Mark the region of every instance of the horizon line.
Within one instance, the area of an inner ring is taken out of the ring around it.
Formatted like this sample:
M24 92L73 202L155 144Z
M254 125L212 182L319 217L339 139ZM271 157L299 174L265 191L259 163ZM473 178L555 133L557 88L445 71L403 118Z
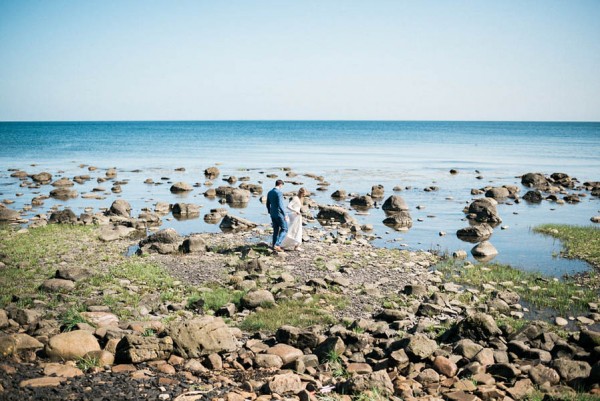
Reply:
M587 120L482 120L465 120L459 119L455 120L435 119L411 120L396 119L160 119L152 120L134 119L130 120L120 119L114 120L109 119L105 120L0 120L0 123L92 123L147 122L458 122L466 123L470 122L487 123L600 123L600 120L595 121Z

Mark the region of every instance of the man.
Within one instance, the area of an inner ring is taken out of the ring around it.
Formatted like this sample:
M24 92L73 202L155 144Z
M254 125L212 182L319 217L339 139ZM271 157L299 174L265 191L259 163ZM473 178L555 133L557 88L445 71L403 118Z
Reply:
M283 195L281 189L285 183L281 180L277 180L273 189L268 192L266 205L272 221L273 231L273 249L278 252L283 251L281 244L286 235L288 229L287 222L287 217L285 212Z

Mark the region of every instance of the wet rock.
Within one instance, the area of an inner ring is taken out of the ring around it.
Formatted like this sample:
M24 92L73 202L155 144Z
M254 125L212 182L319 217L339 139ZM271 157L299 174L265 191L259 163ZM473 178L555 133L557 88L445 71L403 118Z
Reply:
M523 197L523 199L528 202L533 203L541 203L542 199L542 195L540 191L536 190L529 190Z
M78 197L78 193L76 190L72 190L67 188L59 188L52 190L50 193L50 197L61 200L65 200Z
M336 191L332 193L331 197L334 199L338 200L342 200L346 198L348 196L346 191L344 190L336 190Z
M249 191L242 189L234 189L230 193L226 195L226 202L230 205L236 207L240 207L246 205L249 201L251 195Z
M193 188L190 184L183 182L177 182L171 186L170 189L171 192L174 193L188 192L193 190Z
M174 347L174 352L184 358L196 358L213 353L226 352L230 352L236 350L236 344L235 339L229 328L220 317L204 316L202 317L184 321L177 321L170 324L166 330L167 334L173 339Z
M92 333L82 330L68 332L62 333L50 338L47 345L45 347L45 353L50 359L55 361L60 360L77 360L83 357L87 352L100 350L100 346L97 340Z
M494 187L489 189L485 192L485 196L489 198L499 199L503 199L508 198L510 194L509 190L505 187Z
M139 245L141 253L147 252L150 253L154 252L162 254L177 253L182 240L178 233L173 229L169 228L157 232L140 241Z
M489 239L493 233L493 228L489 224L485 223L475 225L460 229L456 233L457 237L462 240L468 242L475 243Z
M370 208L374 206L374 202L371 196L367 195L363 195L353 198L350 202L351 206L358 208Z
M523 175L521 179L521 183L525 186L530 187L540 188L548 186L548 182L544 175L540 173L528 173Z
M235 231L249 230L256 227L257 224L243 218L227 214L220 223L219 227L225 232L230 231L237 232Z
M471 249L471 252L473 256L478 257L482 257L484 258L494 256L498 254L498 252L494 246L488 241L483 241Z
M165 360L169 358L174 348L172 338L167 336L160 338L149 336L144 336L129 334L121 339L117 345L115 360L119 363L139 363L154 360Z
M184 240L182 244L182 248L181 248L184 253L201 253L206 251L206 243L203 237L199 235L192 235Z
M184 217L189 218L194 217L198 217L200 213L200 205L193 204L189 203L177 203L172 206L172 214L177 217Z
M35 174L30 176L34 182L44 185L45 184L49 184L52 180L52 174L51 174L47 172L43 172L41 173Z
M372 186L370 197L378 199L379 198L383 198L385 193L383 185L373 185L375 186Z
M408 212L409 210L408 206L405 201L404 198L398 195L393 195L388 197L382 206L382 210L390 212L400 212L404 211Z
M502 221L497 212L496 206L497 202L492 198L482 198L474 200L469 206L468 209L468 218L472 219L478 222L487 223L494 225L500 224Z
M214 179L218 177L220 173L220 170L216 167L213 166L206 169L205 168L204 174L206 178L210 179Z
M8 208L4 207L0 207L0 222L11 222L18 221L21 217L18 211Z
M317 215L317 219L325 224L329 223L330 221L334 221L346 226L354 225L358 223L350 214L347 210L341 207L336 206L332 206L318 205L319 211Z
M413 223L410 213L406 211L402 211L400 212L396 212L382 221L387 226L389 226L398 229L404 229L402 228L408 229L412 227Z
M65 177L63 177L58 180L54 181L51 185L57 187L69 187L74 185L74 182Z
M110 209L108 210L107 215L112 216L118 216L127 218L131 218L131 205L127 201L120 199L114 201L111 205Z

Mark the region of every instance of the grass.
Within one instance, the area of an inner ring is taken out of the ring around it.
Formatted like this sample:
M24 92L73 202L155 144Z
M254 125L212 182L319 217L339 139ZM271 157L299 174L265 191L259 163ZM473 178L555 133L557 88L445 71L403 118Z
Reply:
M85 356L77 360L76 364L78 368L85 372L94 367L99 367L100 363L99 358L89 356Z
M340 378L340 377L345 378L350 377L344 366L341 358L339 354L334 350L330 350L325 359L325 362L328 366L333 376L333 377Z
M534 232L549 235L560 240L563 244L564 248L560 255L567 258L578 258L586 261L596 267L600 269L600 228L591 226L580 226L552 224L547 224L534 227Z
M232 303L239 307L241 299L245 294L245 291L231 290L227 288L219 287L212 288L212 290L194 294L188 299L188 305L193 304L199 300L204 300L203 310L208 311L216 311L228 303Z
M300 328L304 328L315 325L322 324L332 324L336 321L333 316L319 307L319 297L315 297L309 302L290 300L284 300L269 308L265 308L249 315L241 324L240 329L248 331L262 331L271 333L275 332L278 328L284 325L291 325Z
M74 329L77 324L82 323L90 323L81 316L82 308L76 306L72 306L61 314L60 315L58 320L61 325L62 331L70 331Z
M587 311L589 302L597 302L599 294L596 290L584 287L569 278L560 281L547 278L538 273L525 272L506 265L496 264L483 264L469 267L458 261L450 260L437 264L437 269L445 273L447 277L454 281L480 288L485 284L497 283L495 287L500 290L505 287L518 293L522 300L537 308L550 308L564 314L569 312L573 313Z

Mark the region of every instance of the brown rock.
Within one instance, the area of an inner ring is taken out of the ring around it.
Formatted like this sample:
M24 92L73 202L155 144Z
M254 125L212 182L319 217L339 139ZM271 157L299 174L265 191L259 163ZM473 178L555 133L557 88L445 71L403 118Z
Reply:
M301 376L291 373L276 375L270 379L267 385L268 392L277 394L281 395L286 394L295 394L302 390L302 385L300 377Z
M54 387L58 386L67 380L66 378L62 377L42 377L40 378L36 378L22 381L19 385L20 388L29 387L33 388L42 387Z
M112 367L111 370L114 373L125 373L138 371L134 365L130 364L120 364Z
M83 371L75 367L62 364L58 363L48 363L44 368L44 373L46 376L50 376L54 375L59 377L70 378L84 375Z
M533 384L530 379L523 379L516 382L512 388L508 388L507 391L511 396L515 400L521 400L526 398L530 395L535 391Z
M62 333L50 338L48 343L45 348L45 352L51 360L76 360L82 357L89 352L92 351L100 350L99 343L91 332L80 330Z
M457 374L458 369L457 365L449 359L443 356L437 356L434 361L434 367L436 371L448 377L453 377Z
M172 338L167 336L162 338L141 336L129 334L121 339L117 346L116 353L116 361L125 362L137 363L154 360L167 360L173 351L173 342Z
M255 358L255 362L258 367L263 368L275 368L279 369L283 366L283 362L281 358L277 355L269 354L258 354Z
M302 351L296 348L286 344L277 344L266 351L267 355L268 354L276 355L280 357L284 365L285 365L294 361L303 355Z
M369 364L365 363L349 363L346 368L346 371L351 374L355 373L358 374L367 374L372 373L373 369L372 368Z

